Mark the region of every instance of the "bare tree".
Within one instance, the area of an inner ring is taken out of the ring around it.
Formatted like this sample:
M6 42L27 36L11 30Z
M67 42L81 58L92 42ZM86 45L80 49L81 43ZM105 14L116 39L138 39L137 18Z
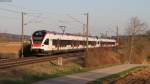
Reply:
M129 53L129 63L131 63L131 58L134 57L134 51L135 37L136 35L144 33L145 30L147 26L146 25L143 21L142 23L141 20L137 17L132 17L130 20L127 31L129 35L129 40L130 38L129 43L130 41L130 46L129 50L130 48Z
M135 35L139 34L144 33L145 30L147 26L146 23L142 22L138 17L132 17L130 20L128 28L130 30L129 34L132 35L134 34Z

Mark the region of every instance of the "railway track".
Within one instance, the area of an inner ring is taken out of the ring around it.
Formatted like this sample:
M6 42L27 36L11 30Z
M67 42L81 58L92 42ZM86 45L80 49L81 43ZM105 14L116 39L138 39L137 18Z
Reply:
M76 57L83 56L83 52L72 52L74 53L70 53L55 55L51 56L39 57L32 57L22 58L16 59L10 60L12 59L8 60L1 60L0 63L0 70L3 69L11 68L14 67L18 66L27 65L35 63L45 62L48 61L55 60L59 57L67 58L72 57Z

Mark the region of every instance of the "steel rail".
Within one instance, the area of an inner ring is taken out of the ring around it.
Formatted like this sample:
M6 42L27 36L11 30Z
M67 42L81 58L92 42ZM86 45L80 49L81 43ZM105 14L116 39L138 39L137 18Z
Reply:
M6 62L2 61L4 62L0 62L0 70L3 69L11 68L14 67L19 66L32 64L37 63L44 62L48 61L55 60L59 57L67 58L72 57L76 57L83 56L82 53L84 52L80 53L82 52L77 52L75 53L69 53L56 55L52 56L39 57L35 57L31 58L33 57L29 58L22 58L9 61L7 60Z

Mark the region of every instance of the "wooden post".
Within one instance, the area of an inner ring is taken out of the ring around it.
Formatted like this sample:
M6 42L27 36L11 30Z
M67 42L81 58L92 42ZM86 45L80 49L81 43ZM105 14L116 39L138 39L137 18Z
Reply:
M57 62L58 65L62 66L63 64L63 57L58 57Z

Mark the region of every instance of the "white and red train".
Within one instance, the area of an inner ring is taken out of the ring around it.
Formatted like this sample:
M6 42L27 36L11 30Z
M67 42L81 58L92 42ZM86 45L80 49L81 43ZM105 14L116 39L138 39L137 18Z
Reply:
M49 53L60 52L74 50L78 50L86 48L86 37L81 35L77 35L66 33L65 34L61 33L52 32L44 30L38 30L40 31L35 31L32 36L31 39L31 49L33 52L44 53ZM104 39L91 36L89 36L88 39L88 45L89 43L88 47L90 48L97 47L112 47L117 45L116 40L112 39Z

